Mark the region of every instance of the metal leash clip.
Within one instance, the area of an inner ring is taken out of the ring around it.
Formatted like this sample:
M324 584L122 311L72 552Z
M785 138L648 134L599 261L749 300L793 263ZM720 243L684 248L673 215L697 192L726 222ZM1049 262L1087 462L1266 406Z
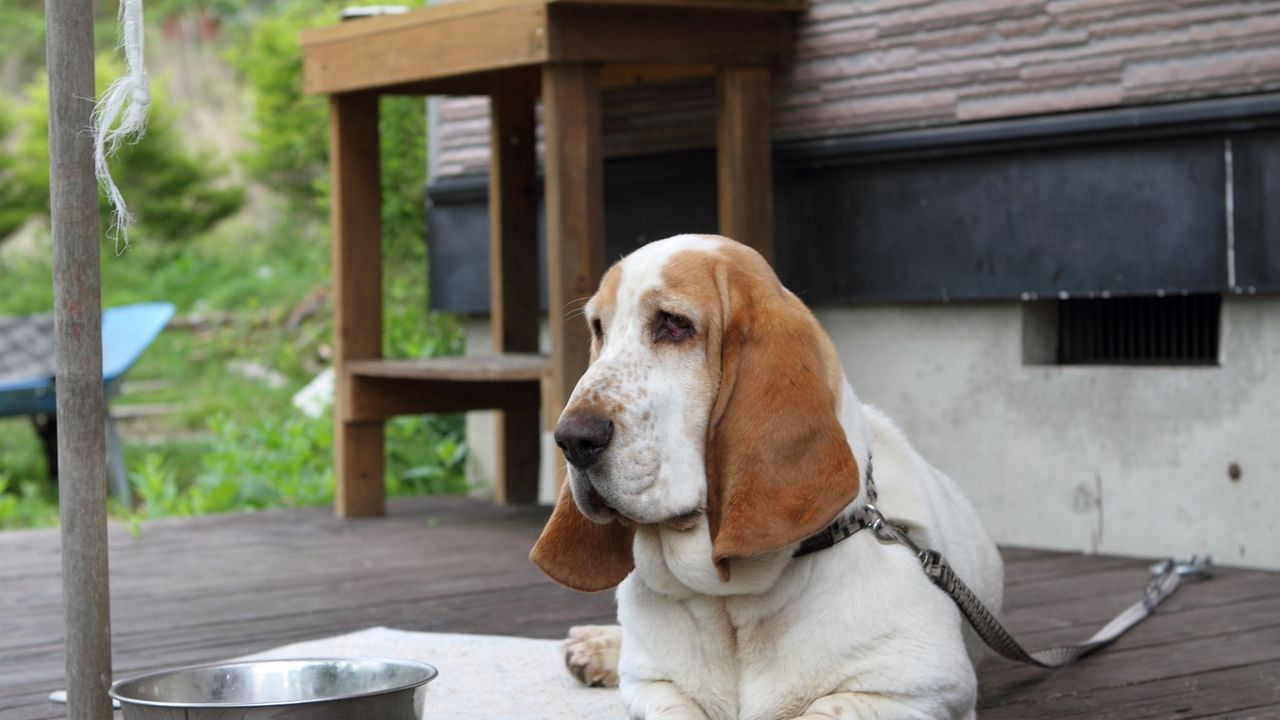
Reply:
M1150 571L1153 576L1163 575L1171 569L1180 577L1186 577L1207 578L1212 577L1214 568L1211 555L1192 555L1188 561L1180 562L1170 558L1154 564L1150 567Z
M864 511L867 516L867 525L872 531L877 540L883 544L900 544L908 548L919 558L924 558L925 552L911 540L905 527L896 525L886 520L875 505L869 503L864 506Z

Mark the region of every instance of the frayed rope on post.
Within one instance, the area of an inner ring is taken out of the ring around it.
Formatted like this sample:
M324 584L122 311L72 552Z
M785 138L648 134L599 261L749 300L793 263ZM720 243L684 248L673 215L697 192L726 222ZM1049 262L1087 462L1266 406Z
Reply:
M146 132L148 111L151 100L148 77L144 59L144 31L142 0L120 0L118 19L121 47L124 51L127 64L127 74L113 82L98 100L95 109L95 164L96 176L113 208L113 220L110 231L115 240L117 254L129 248L128 231L132 219L122 195L111 176L107 161L116 151L122 142L136 143Z

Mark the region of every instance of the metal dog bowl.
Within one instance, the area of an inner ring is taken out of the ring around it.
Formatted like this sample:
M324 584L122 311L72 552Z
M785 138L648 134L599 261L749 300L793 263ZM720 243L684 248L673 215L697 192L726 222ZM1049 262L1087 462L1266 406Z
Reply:
M238 720L422 720L426 685L438 675L435 667L414 661L360 658L332 658L326 659L270 660L203 665L163 671L120 681L110 686L110 695L121 703L125 720L223 720L234 717Z

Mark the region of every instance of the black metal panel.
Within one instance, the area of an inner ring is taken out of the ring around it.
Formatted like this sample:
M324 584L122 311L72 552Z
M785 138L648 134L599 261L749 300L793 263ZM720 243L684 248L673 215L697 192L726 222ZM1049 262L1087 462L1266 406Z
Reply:
M1231 136L1235 217L1234 230L1235 292L1243 293L1275 291L1280 287L1280 130L1242 134Z
M1221 140L1207 137L1147 143L1019 152L794 171L779 179L779 248L805 247L807 252L778 258L783 278L817 303L1019 298L1064 293L1143 294L1160 290L1205 292L1221 290L1225 277L1224 167Z
M465 313L487 313L489 308L489 248L488 241L489 223L486 205L483 201L447 202L436 199L428 209L428 238L430 302L433 308Z
M714 180L714 154L708 150L685 153L608 161L606 168L606 264L610 264L645 243L683 232L714 232L717 222ZM432 308L470 314L489 312L489 267L487 178L468 177L433 184L428 190L431 205L428 212L431 297ZM540 308L546 311L546 253L544 207L539 205L539 246Z
M776 156L776 265L784 282L814 304L1010 299L1066 295L1131 295L1228 292L1225 140L1231 132L1234 162L1236 278L1243 291L1280 292L1280 203L1268 201L1280 194L1280 94L1137 109L1126 109L781 145ZM716 225L714 153L704 150L606 162L606 258L613 260L647 241L682 232L710 232ZM487 311L488 259L484 177L480 177L441 182L429 187L432 200L432 306L471 314Z
M605 177L606 189L605 214L606 236L606 260L609 264L647 242L682 233L715 233L718 223L715 190L715 159L714 152L704 150L648 157L611 160L606 165Z

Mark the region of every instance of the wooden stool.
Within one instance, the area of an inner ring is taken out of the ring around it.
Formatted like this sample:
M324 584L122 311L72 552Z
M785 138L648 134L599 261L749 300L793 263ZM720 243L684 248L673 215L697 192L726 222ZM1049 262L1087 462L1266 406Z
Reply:
M381 515L384 504L383 422L394 414L500 409L496 492L502 502L536 502L540 430L538 385L545 381L543 417L552 425L588 362L589 335L584 322L564 319L564 308L594 292L604 269L604 243L601 87L713 74L718 78L717 160L720 231L771 256L773 224L769 68L789 53L792 14L805 8L805 0L465 0L391 16L363 19L302 33L306 91L331 95L332 228L335 329L337 511L344 516ZM489 199L491 227L491 314L496 357L399 361L381 360L381 289L378 97L384 94L487 94L492 117ZM551 358L536 356L538 335L536 103L540 96L544 107L545 182Z

